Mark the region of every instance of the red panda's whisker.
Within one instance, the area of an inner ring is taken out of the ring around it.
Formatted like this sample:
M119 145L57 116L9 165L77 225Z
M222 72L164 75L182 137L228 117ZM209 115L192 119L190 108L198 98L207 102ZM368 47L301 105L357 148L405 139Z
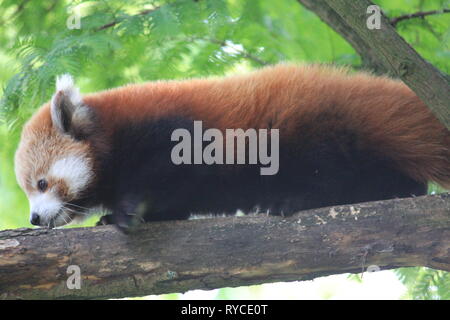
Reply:
M67 211L69 211L73 213L80 214L78 215L83 215L87 216L89 214L84 212L83 212L75 210L75 209L70 208L63 206L62 208Z
M65 224L69 224L70 223L66 220L65 216L69 217L68 216L64 211L64 215L61 215L61 216L63 219L65 223Z
M74 213L78 213L78 212L72 209L68 208L64 206L62 206L62 209L65 211L69 211Z
M65 205L72 206L78 208L86 210L89 210L89 208L77 205L67 202L63 204Z
M71 218L67 213L66 216L69 220L68 224L69 222L70 224L73 220L73 218Z
M67 206L72 204L67 203L63 203L62 207L73 212L74 212L82 214L88 214L86 213L78 211L81 210L89 210L89 208L77 206L74 208L67 207Z

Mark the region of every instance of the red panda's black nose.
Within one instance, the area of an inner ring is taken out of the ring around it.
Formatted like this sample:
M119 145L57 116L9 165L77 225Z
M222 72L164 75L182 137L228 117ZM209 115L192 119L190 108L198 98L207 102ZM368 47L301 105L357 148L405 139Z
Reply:
M40 221L40 218L38 214L37 213L33 213L31 214L30 223L34 225L39 225Z

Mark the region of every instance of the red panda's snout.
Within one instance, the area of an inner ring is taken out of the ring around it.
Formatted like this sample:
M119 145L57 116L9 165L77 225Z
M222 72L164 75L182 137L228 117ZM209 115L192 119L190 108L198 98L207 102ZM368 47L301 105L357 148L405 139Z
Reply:
M30 120L24 127L20 143L15 158L15 168L17 181L28 197L30 208L30 223L41 226L52 227L62 226L87 215L88 209L76 204L79 199L85 197L87 191L95 179L94 166L90 143L85 137L92 133L94 118L89 109L83 105L82 99L69 76L63 76L57 80L57 90L50 103L43 106Z
M46 174L42 169L42 174L32 177L30 186L28 186L27 195L29 200L30 210L30 222L34 225L53 227L61 226L83 217L88 214L87 209L74 203L78 198L82 197L89 185L93 177L93 172L91 162L86 158L79 154L67 154L60 157L51 164Z

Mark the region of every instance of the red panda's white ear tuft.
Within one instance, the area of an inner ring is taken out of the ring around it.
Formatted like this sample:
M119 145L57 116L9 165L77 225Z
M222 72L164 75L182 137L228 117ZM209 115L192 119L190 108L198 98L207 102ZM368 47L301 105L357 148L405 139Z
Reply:
M72 77L67 74L57 77L56 84L56 92L53 96L51 102L51 116L54 126L62 133L71 135L74 139L82 139L93 133L95 125L95 116L92 110L88 106L84 105L82 98L77 87L75 87Z
M69 74L64 74L62 75L57 77L56 82L56 91L57 93L61 91L70 99L72 104L77 105L82 104L82 97L79 92L79 90L74 84L73 77Z

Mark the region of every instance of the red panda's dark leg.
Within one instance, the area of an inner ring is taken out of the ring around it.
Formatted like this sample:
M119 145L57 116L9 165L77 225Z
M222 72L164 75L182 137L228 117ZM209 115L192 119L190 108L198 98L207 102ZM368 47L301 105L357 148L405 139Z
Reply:
M109 225L114 224L113 216L112 214L109 214L102 216L96 224L96 226Z
M115 225L122 231L126 233L135 227L143 221L143 217L147 209L146 207L147 205L142 199L135 194L128 194L123 196L114 207L112 214L112 220Z

